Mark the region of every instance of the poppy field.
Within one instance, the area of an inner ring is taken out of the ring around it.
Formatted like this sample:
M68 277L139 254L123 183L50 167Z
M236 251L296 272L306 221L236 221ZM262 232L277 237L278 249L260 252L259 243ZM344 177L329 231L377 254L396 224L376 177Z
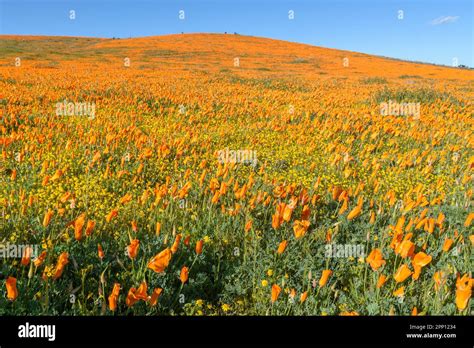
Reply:
M473 195L474 163L474 70L425 64L262 38L230 34L181 34L143 38L117 39L0 35L0 315L344 315L472 315Z

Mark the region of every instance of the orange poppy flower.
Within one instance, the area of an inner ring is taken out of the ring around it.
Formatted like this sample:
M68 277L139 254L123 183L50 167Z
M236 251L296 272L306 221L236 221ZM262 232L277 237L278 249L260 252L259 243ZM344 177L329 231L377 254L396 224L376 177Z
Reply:
M343 205L342 203L341 207L338 212L338 215L342 215L343 214L347 211L348 207L348 198L344 198Z
M197 255L200 255L202 253L203 245L203 240L198 240L200 241L197 241L195 249Z
M36 267L40 267L43 263L45 259L47 254L46 251L42 251L42 252L34 262L34 264Z
M177 234L174 242L171 248L171 251L174 255L177 252L181 238L182 238L182 236L181 234Z
M92 163L94 163L98 161L101 157L101 155L100 151L96 151L92 159Z
M111 294L110 294L108 298L109 304L109 308L111 311L115 311L117 307L117 303L120 290L120 285L119 283L115 283Z
M406 221L406 217L405 216L401 216L397 221L397 223L394 228L394 231L399 233L403 232L403 227Z
M68 199L72 197L72 193L70 192L65 192L67 193L63 194L59 200L62 203L66 203Z
M465 227L469 227L474 219L474 212L471 212L467 217L464 224Z
M403 238L403 232L395 232L393 236L392 240L390 244L390 248L394 249L394 251L396 251L401 242Z
M125 204L131 201L132 199L132 195L129 193L126 194L120 198L119 203L121 204Z
M404 264L400 266L396 273L395 272L394 278L397 283L402 282L410 276L413 272L409 269L407 265Z
M326 285L327 282L329 278L332 274L332 271L330 270L323 270L321 277L319 281L319 286L320 288Z
M9 276L6 281L7 297L10 301L14 301L18 296L17 283L17 279L13 277Z
M154 306L156 305L159 298L163 290L162 288L155 288L150 298L149 302L150 306Z
M363 198L361 197L358 198L357 206L348 214L347 219L350 220L351 220L361 215L363 204Z
M442 213L440 213L437 218L436 220L436 224L439 226L443 226L442 225L445 219L445 215Z
M310 223L308 220L301 221L299 220L295 220L293 228L294 232L295 238L298 239L304 236L306 233L309 227Z
M362 209L362 205L357 205L356 207L352 209L350 213L348 214L347 219L350 220L351 220L361 215Z
M188 267L184 266L185 267L182 267L180 274L180 279L182 284L186 283L188 279L188 275L189 271Z
M403 286L399 288L393 292L393 295L397 297L402 297L404 295L404 291L405 287Z
M305 205L303 208L301 216L301 220L309 220L310 214L310 209L308 205Z
M381 288L385 283L387 279L387 277L385 275L381 274L378 279L376 287L379 288Z
M21 264L25 266L30 264L31 258L31 257L33 250L30 246L28 246L24 249L21 261Z
M54 213L53 211L49 210L48 210L45 215L43 221L43 226L46 227L48 226Z
M82 231L83 227L85 224L85 220L86 214L84 213L80 214L73 223L74 231L76 240L79 241L82 239Z
M336 201L337 200L339 196L342 192L343 191L341 187L336 186L334 188L333 186L332 193L332 199Z
M366 259L374 271L378 270L379 268L385 264L382 253L379 249L373 249Z
M275 214L272 215L272 226L275 230L276 229L283 223L284 219L283 215L286 208L286 204L285 203L281 203L277 205ZM291 212L292 210L290 209L289 211ZM288 216L288 211L287 214Z
M49 175L45 175L45 176L42 181L42 186L47 186L49 182L50 177Z
M424 267L430 263L432 259L433 258L429 255L428 255L423 252L418 252L414 257L412 260L412 264L414 268L413 280L417 280L418 279L421 272L422 267Z
M278 298L281 291L281 287L276 284L273 284L271 290L271 302L274 303Z
M152 260L148 263L147 267L158 273L160 273L164 271L167 267L168 266L172 256L172 251L168 248L165 249L158 254L152 258Z
M87 223L85 233L88 236L90 236L95 226L95 221L89 220Z
M250 219L245 225L244 229L246 233L248 233L252 227L253 223L252 219L251 221Z
M133 306L134 304L140 300L148 301L149 299L148 295L147 294L147 286L146 281L143 281L140 285L138 289L132 287L129 291L127 295L126 301L126 305L129 307Z
M433 233L435 225L435 221L434 218L429 218L425 224L424 226L424 230L431 234L432 233Z
M115 209L111 210L107 215L105 219L108 224L111 220L117 216L118 216L118 209Z
M136 299L147 301L148 300L147 289L147 285L146 281L143 281L135 292L134 295Z
M445 252L449 251L449 250L451 247L454 241L452 239L446 238L443 245L442 250Z
M137 255L139 249L139 245L140 243L138 239L135 239L131 241L130 245L127 246L127 250L128 254L131 259L135 259Z
M161 228L161 224L162 223L158 222L157 221L155 231L155 235L159 236L160 234Z
M403 258L411 257L414 253L415 247L414 243L409 240L409 238L405 237L405 239L396 247L395 252L395 253L400 255ZM411 237L411 234L408 235Z
M279 214L277 213L272 215L272 228L277 229L281 224L282 219L281 219Z
M455 300L457 308L462 311L466 308L472 293L472 286L473 280L471 279L470 278L468 274L466 274L461 277L458 275L456 283L456 300Z
M98 246L98 257L102 260L104 257L104 252L101 245L99 243Z
M30 195L28 201L28 207L31 207L33 205L34 201L35 198L33 198L35 197Z
M330 243L332 239L332 231L330 228L326 233L326 238L325 238L327 243Z
M139 299L135 296L136 288L132 287L133 288L130 288L126 298L126 304L128 307L132 307L135 303L139 301Z
M304 301L306 300L308 295L308 291L306 291L302 293L300 297L300 303L306 302Z
M184 241L184 245L187 246L189 246L189 244L191 237L190 235L187 235Z
M59 257L57 263L54 275L53 274L53 279L55 280L59 278L62 274L66 265L69 263L68 256L69 258L69 254L67 252L63 252Z
M285 250L287 246L288 242L285 240L284 240L279 244L277 252L278 254L282 254Z
M374 224L376 220L376 217L375 212L371 211L369 223L372 224Z
M218 191L216 191L213 196L211 200L212 205L213 204L217 204L217 203L219 200L220 196L220 192Z
M289 222L291 219L291 217L293 210L294 207L291 205L286 205L283 211L283 220L287 222Z

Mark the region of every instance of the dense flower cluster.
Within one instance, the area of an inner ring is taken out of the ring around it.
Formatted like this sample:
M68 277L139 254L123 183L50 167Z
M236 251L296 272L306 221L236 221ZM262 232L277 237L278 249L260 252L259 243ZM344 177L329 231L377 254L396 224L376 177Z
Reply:
M5 242L40 246L40 256L1 260L4 296L0 299L0 314L68 314L83 315L166 314L373 315L468 314L473 281L470 257L474 241L472 205L474 164L473 72L404 62L259 38L211 35L178 35L169 37L124 40L27 38L28 46L21 44L22 66L14 66L14 54L2 54L0 68L0 236ZM380 104L392 101L420 103L420 117L381 115ZM55 113L56 104L64 100L95 105L94 118ZM365 256L332 257L325 252L327 245L364 245ZM252 163L225 160L218 154L227 149L253 151ZM2 48L17 44L18 37L0 37ZM342 64L343 57L350 57L349 68ZM62 58L50 52L71 52ZM234 57L240 57L240 66L233 66ZM40 57L29 54L33 47ZM131 66L122 64L126 56Z

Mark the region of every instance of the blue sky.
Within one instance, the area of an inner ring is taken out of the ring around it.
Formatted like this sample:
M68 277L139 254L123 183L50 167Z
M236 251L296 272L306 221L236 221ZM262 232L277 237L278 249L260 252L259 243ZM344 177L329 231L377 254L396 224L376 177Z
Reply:
M460 64L474 66L473 41L473 0L153 0L0 0L0 34L21 34L114 37L136 37L177 33L211 32L215 33L236 32L240 34L266 37L405 59L451 65L455 57ZM69 10L74 10L76 15L74 21L69 18ZM179 10L184 10L185 20L179 18ZM289 19L289 10L294 11L294 19ZM403 19L399 19L399 10L403 11Z

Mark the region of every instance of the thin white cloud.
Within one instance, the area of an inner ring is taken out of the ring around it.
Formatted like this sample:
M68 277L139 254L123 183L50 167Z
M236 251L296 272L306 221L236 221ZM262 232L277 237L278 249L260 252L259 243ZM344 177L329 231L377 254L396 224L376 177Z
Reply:
M456 22L460 17L458 16L441 16L431 21L431 25L439 25Z

